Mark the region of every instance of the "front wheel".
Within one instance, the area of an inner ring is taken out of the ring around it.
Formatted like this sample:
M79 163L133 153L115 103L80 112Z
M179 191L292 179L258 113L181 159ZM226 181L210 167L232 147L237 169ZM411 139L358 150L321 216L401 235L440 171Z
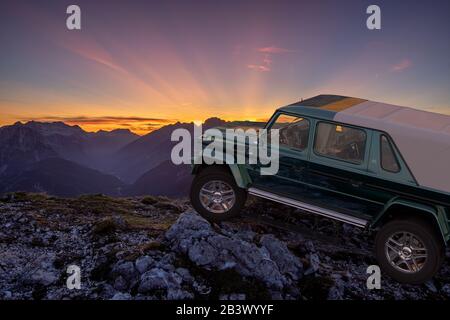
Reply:
M413 218L406 220L393 220L382 227L377 234L375 241L375 248L377 259L383 271L396 280L403 283L418 284L425 282L433 277L437 272L445 256L442 242L431 225L425 221Z
M239 215L241 209L245 203L247 194L245 190L237 186L233 177L226 168L218 167L211 167L205 169L196 176L193 181L191 186L190 197L191 203L196 211L203 217L208 220L214 222L219 222L227 220Z

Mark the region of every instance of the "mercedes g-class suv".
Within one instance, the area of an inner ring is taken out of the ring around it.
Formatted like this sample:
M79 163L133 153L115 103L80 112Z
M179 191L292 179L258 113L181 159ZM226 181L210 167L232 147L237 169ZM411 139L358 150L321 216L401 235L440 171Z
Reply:
M356 98L331 95L321 95L277 109L264 128L269 131L275 128L279 130L279 169L276 175L261 175L257 164L234 164L212 165L198 164L193 166L194 177L190 194L192 205L202 216L211 221L218 222L237 216L249 194L298 208L303 211L331 218L376 232L375 243L375 253L380 266L384 272L400 282L409 283L421 283L431 278L438 270L445 257L445 250L450 238L450 116Z

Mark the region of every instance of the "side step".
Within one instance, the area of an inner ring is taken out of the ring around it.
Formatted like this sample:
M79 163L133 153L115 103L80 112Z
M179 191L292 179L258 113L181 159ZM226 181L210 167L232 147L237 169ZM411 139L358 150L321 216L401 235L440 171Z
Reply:
M249 195L250 194L266 199L294 207L310 213L312 213L327 217L360 227L365 227L368 221L331 210L323 208L303 202L271 193L266 191L255 188L248 188Z

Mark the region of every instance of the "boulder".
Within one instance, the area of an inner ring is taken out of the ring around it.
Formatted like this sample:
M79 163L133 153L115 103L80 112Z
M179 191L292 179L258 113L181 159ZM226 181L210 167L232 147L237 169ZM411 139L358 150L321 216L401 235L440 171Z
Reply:
M128 293L117 292L111 299L112 300L129 300L131 299L131 295Z
M53 284L58 281L59 277L59 272L55 269L54 264L55 257L52 253L47 255L43 255L39 257L31 264L26 267L22 279L24 284L29 285L36 285L49 286Z
M182 277L175 273L170 273L160 268L153 268L141 275L140 284L138 290L140 293L144 293L149 292L155 290L168 290L179 289L182 282Z
M133 262L129 261L118 261L114 266L111 271L111 275L115 278L121 275L124 279L129 280L135 277L137 272L135 271L137 271L134 266Z
M134 263L130 261L125 261L121 260L114 265L111 271L111 275L114 280L114 288L120 291L124 291L132 287L137 283L139 275L138 271L134 268Z
M150 269L150 268L154 263L155 262L154 259L148 256L143 256L136 259L135 264L136 268L141 274L144 273Z
M244 277L253 277L261 281L269 288L280 290L287 286L291 286L296 281L301 278L303 269L301 261L289 251L285 244L281 242L272 235L263 236L259 244L248 240L254 237L239 238L239 233L227 232L223 233L213 228L211 224L194 212L188 211L180 216L176 223L166 232L165 237L173 251L186 255L188 259L200 267L210 270L221 270L232 268Z
M58 275L52 270L41 269L37 269L26 278L25 282L26 284L35 285L39 284L44 286L48 286L54 284L58 279Z
M287 276L291 277L292 280L296 281L300 279L302 275L303 270L303 266L300 260L290 252L285 243L280 241L272 235L268 234L262 236L260 242L263 247L266 248L269 253L270 257L277 265L281 273Z

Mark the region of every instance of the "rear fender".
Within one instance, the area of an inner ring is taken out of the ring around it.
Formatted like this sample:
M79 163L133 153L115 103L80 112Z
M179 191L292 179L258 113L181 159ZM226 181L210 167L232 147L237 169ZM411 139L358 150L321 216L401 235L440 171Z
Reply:
M393 212L397 206L413 209L415 212L419 212L432 218L433 221L440 232L440 234L446 245L450 238L449 226L449 222L447 216L445 208L441 206L436 205L429 205L412 201L405 199L398 198L394 198L387 203L382 210L371 222L369 226L372 230L382 225L382 223L385 217Z

